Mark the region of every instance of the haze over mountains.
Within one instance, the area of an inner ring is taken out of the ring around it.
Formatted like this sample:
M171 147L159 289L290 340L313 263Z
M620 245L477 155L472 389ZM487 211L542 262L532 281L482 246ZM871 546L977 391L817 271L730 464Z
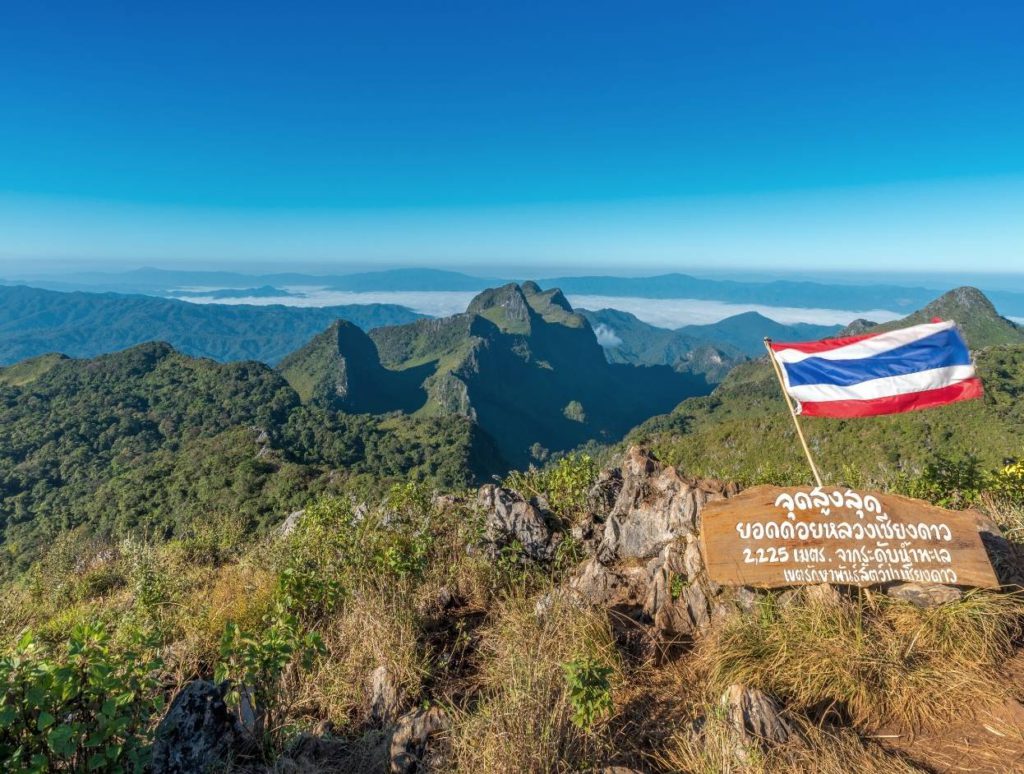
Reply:
M108 293L57 292L22 286L0 286L0 365L55 351L75 357L88 357L124 349L151 340L167 341L186 354L226 361L252 359L273 364L339 318L366 328L409 322L422 316L400 305L364 304L329 307L290 307L276 306L200 305L149 296Z
M568 296L594 295L626 298L685 299L804 309L834 309L850 311L891 310L896 317L922 307L950 286L921 278L919 283L893 283L880 274L859 279L801 281L788 278L747 280L707 278L678 273L641 277L599 276L557 276L537 279L544 287L559 287ZM274 289L281 298L313 288L352 293L387 292L477 292L518 278L479 277L456 271L412 268L343 274L317 274L294 272L259 274L219 271L164 270L145 268L122 272L79 272L56 276L33 276L24 280L34 286L60 290L98 290L162 295L199 293L201 289L218 294L221 301L229 298L223 291L253 290L252 298L269 297ZM1024 293L995 279L982 288L1005 315L1024 316Z
M21 287L0 287L0 362L8 363L49 352L88 357L155 340L165 340L185 355L211 356L220 361L259 360L276 367L300 403L334 415L400 415L414 418L457 417L466 420L486 438L497 467L520 467L591 441L612 443L633 427L691 397L699 400L725 379L725 384L706 400L716 401L757 373L766 386L765 400L776 400L760 366L742 364L761 357L765 335L778 340L810 340L838 333L839 326L779 323L757 313L744 313L707 325L692 325L673 330L654 327L619 309L575 310L561 290L529 282L511 283L477 293L463 313L431 319L397 306L300 307L197 304L143 295L68 293ZM1018 345L1024 335L977 290L961 288L894 324L909 324L939 316L959 321L972 346ZM44 359L4 369L4 379L12 386L31 384L40 368L62 362ZM846 328L846 333L871 329L873 322L858 320Z
M464 313L442 319L422 318L365 331L351 321L307 317L304 326L325 323L280 360L277 369L255 362L218 364L151 342L89 360L44 354L0 369L0 513L10 558L46 539L49 530L85 522L110 530L146 522L172 531L192 514L224 506L259 524L300 504L310 495L365 475L420 479L460 486L589 442L614 443L627 434L652 443L664 458L689 470L746 480L802 473L802 464L774 376L759 351L763 335L782 339L817 338L835 329L803 325L784 326L755 314L675 331L654 328L618 311L577 312L560 291L528 282L492 288L477 295ZM977 290L959 287L888 328L938 317L957 320L976 356L986 399L904 417L880 417L852 422L806 422L812 446L833 481L856 469L866 476L891 476L920 465L937 450L980 454L989 465L1017 452L1024 425L1024 333ZM83 346L159 323L181 336L189 326L204 349L237 336L258 350L268 332L280 334L275 347L297 336L296 315L335 315L330 309L199 306L156 298L5 288L0 339L8 355L28 342L66 334ZM14 324L30 324L28 340L11 331ZM37 314L18 317L27 297ZM872 323L859 321L846 332L872 329ZM400 316L408 312L385 309L374 313ZM79 321L103 321L90 329Z

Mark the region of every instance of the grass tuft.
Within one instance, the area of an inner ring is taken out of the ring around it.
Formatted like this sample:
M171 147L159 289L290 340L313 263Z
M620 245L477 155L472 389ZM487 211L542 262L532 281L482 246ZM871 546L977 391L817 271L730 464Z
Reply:
M608 752L610 736L608 718L587 730L576 723L564 664L580 659L589 659L610 669L608 676L613 692L622 682L622 669L607 616L601 611L578 608L565 601L556 601L542 618L536 615L534 600L524 595L507 597L500 605L493 620L481 635L478 698L471 710L455 710L456 720L449 740L456 771L489 771L544 772L587 769Z
M960 601L925 610L882 595L862 591L858 599L830 605L812 602L800 593L791 604L781 605L772 597L764 596L754 613L737 617L700 646L699 658L713 691L719 692L732 683L750 684L782 698L789 705L815 713L828 709L864 727L895 726L905 728L927 727L951 718L966 707L981 708L1003 694L996 667L1012 652L1014 639L1020 634L1024 604L1018 595L974 591Z

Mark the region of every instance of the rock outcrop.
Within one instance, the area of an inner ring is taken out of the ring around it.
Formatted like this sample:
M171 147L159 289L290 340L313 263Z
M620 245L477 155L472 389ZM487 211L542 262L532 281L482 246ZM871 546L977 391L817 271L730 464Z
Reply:
M713 480L684 479L673 467L664 468L648 451L634 446L628 452L619 474L621 485L607 518L602 541L598 549L598 556L604 564L617 560L655 558L667 545L697 532L699 512L706 502L737 493L738 487Z
M621 466L601 473L587 500L592 511L571 533L588 555L561 590L582 604L628 608L666 636L682 635L695 636L726 611L737 591L727 593L707 579L698 538L701 512L706 503L738 493L737 485L684 477L671 467L665 467L644 448L630 447Z
M216 685L207 681L197 680L187 685L174 699L166 715L156 729L151 766L154 774L200 774L225 768L228 763L248 748L249 740L237 717L229 710L224 699L228 684Z
M424 770L423 762L428 740L432 735L448 727L448 718L438 706L427 709L418 709L405 714L398 720L391 736L389 769L392 774L415 774Z
M763 748L785 743L791 735L791 729L780 713L779 706L767 695L756 689L733 683L721 697L721 705L732 735L735 757L742 762L747 762L751 748Z
M683 477L675 468L662 466L644 447L631 446L621 467L603 472L590 492L589 504L594 511L586 522L586 534L574 535L591 539L580 541L590 556L570 578L566 589L586 603L605 606L624 605L635 607L658 630L667 635L696 635L726 609L723 591L708 580L697 536L700 525L700 512L707 503L732 496L739 488L734 484Z
M479 490L478 501L485 512L484 549L491 556L498 556L503 549L516 543L520 546L524 555L535 561L546 561L552 558L561 536L554 533L541 509L536 505L523 499L512 491L493 485L486 485Z

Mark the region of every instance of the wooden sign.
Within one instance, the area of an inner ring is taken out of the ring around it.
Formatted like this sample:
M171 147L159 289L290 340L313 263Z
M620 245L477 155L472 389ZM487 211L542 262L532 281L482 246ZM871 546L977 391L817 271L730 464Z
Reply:
M702 513L701 542L710 579L725 585L775 587L823 583L838 585L867 586L897 581L985 587L999 586L978 532L976 519L970 512L952 511L902 496L829 488L781 488L761 485L728 499L707 503Z

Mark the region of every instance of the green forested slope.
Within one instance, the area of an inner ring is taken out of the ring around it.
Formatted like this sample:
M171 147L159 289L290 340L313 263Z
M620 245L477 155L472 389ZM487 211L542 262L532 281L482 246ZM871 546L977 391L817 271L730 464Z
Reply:
M370 334L385 365L402 373L422 369L421 383L426 396L418 413L425 416L460 415L473 419L497 443L504 458L519 468L544 457L550 452L566 450L591 440L613 442L643 418L662 411L686 396L706 393L711 388L703 376L676 372L666 366L640 367L608 363L586 318L575 311L559 289L543 290L534 282L488 289L474 298L464 315L377 329Z
M296 392L274 371L256 362L223 364L181 355L165 344L151 343L93 360L44 357L0 370L0 530L6 562L24 563L56 532L85 524L92 531L119 533L136 526L167 534L223 511L246 527L256 528L301 505L317 492L360 475L427 479L455 487L502 468L490 442L470 422L458 417L416 419L406 416L353 415L302 405Z
M939 318L956 320L975 354L977 369L986 391L983 399L907 414L845 420L805 417L800 420L813 453L826 480L858 483L858 479L889 481L901 475L914 474L937 455L956 459L974 456L988 469L1000 465L1005 458L1024 455L1024 335L1013 323L1000 317L982 293L968 287L950 292L906 319L870 330L887 330ZM741 479L808 480L809 474L775 375L766 359L738 366L710 396L685 400L671 414L649 420L632 432L629 438L648 442L666 459L690 471Z

